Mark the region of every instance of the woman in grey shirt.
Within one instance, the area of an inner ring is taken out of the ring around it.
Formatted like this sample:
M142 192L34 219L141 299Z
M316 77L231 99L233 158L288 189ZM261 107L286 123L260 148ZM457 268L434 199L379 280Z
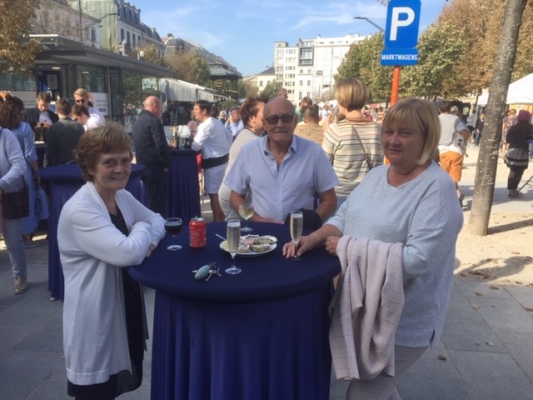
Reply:
M411 98L400 100L388 113L384 120L381 133L382 148L391 165L378 166L371 170L354 190L335 215L320 229L302 238L298 249L288 242L282 250L286 256L301 255L313 247L324 246L331 255L337 255L337 244L341 236L350 235L357 239L401 244L403 285L405 299L394 341L395 372L393 377L383 372L369 380L353 380L348 389L347 399L373 398L380 399L399 398L396 385L429 345L438 343L442 330L451 290L455 257L456 240L463 223L463 216L457 200L453 182L434 160L438 154L438 145L440 134L440 124L436 110L432 102Z

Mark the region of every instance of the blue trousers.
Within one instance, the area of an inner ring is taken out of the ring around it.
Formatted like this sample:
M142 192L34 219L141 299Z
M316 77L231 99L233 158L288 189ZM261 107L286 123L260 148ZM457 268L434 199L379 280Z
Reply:
M18 219L4 219L3 232L5 243L11 263L12 268L12 272L15 277L25 277L27 274L27 266L24 243L23 243L21 230L22 224L22 218Z
M164 218L166 218L166 191L167 173L162 170L147 170L141 175L141 179L145 186L147 194L148 208L153 211L160 214Z

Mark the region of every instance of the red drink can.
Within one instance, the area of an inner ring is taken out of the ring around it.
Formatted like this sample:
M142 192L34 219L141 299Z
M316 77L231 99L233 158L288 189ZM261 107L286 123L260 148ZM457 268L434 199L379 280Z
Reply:
M190 220L189 228L190 242L190 248L201 248L206 247L206 223L204 219L199 217L195 217Z

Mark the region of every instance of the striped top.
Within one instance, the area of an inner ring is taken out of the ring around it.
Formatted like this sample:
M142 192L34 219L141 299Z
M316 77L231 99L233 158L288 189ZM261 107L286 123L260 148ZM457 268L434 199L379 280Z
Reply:
M335 189L337 196L344 197L348 196L352 191L361 181L369 169L364 155L365 151L369 156L371 163L373 167L383 164L383 156L381 146L381 131L380 126L371 121L363 121L357 122L345 120L339 122L330 124L324 136L322 147L332 164L340 183ZM355 129L359 135L361 141L358 140ZM364 149L360 146L362 141Z

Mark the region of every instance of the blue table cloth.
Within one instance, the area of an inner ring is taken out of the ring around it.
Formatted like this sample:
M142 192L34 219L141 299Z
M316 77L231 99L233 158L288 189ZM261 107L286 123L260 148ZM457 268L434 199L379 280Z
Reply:
M199 187L197 159L197 152L189 149L175 149L171 151L171 165L169 169L167 180L167 216L172 217L180 217L187 225L192 217L201 217L201 211Z
M48 242L49 250L48 254L49 274L49 291L53 299L64 299L64 282L57 241L57 229L59 217L63 206L84 183L81 170L78 164L70 164L44 168L39 170L39 175L41 179L49 182L50 192ZM133 164L131 175L126 187L139 201L145 203L145 197L144 188L140 179L140 174L145 170L144 166Z
M329 319L327 308L332 294L331 279L341 272L338 258L330 256L321 248L305 254L302 261L286 260L282 255L282 245L290 240L288 225L282 225L250 222L255 234L269 234L278 237L278 247L270 253L254 258L236 257L236 263L243 271L237 275L228 275L222 271L230 265L230 255L219 248L220 240L215 234L225 235L225 223L207 224L208 247L204 249L191 249L188 245L188 228L184 228L177 238L165 237L151 256L140 265L130 268L131 276L146 286L156 289L153 338L151 396L152 400L189 399L267 399L271 400L296 399L328 399L329 395L331 361L328 341ZM222 277L212 276L208 282L195 280L192 271L213 260L219 264ZM176 252L166 250L166 245L176 242L183 245L183 249Z

